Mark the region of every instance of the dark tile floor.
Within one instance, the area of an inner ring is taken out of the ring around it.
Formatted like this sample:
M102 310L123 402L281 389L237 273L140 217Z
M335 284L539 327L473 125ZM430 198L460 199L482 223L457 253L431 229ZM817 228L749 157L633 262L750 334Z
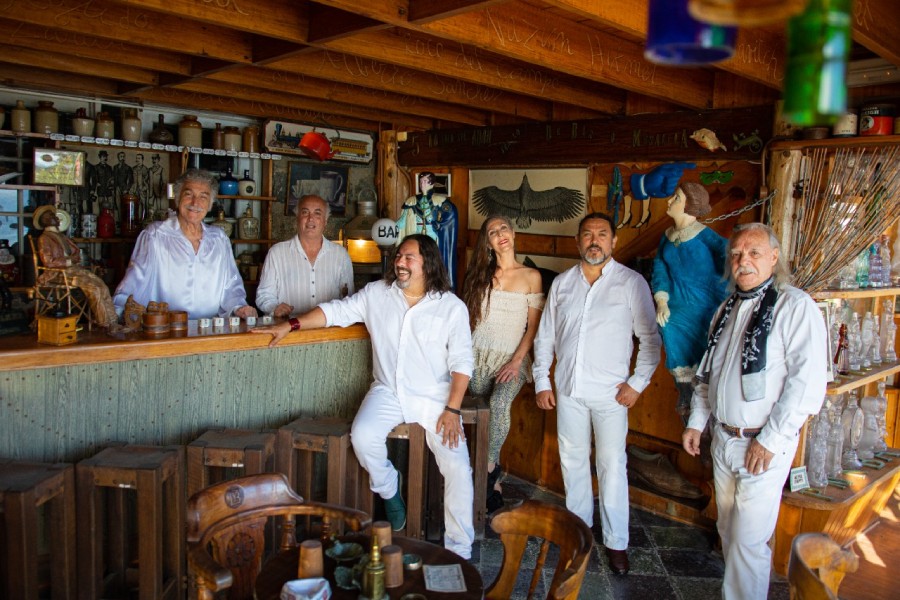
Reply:
M593 527L596 542L579 598L587 600L607 599L664 600L717 600L721 598L721 587L724 565L721 555L714 550L716 535L706 530L676 522L633 507L630 516L630 573L625 576L615 575L609 570L603 548L599 521ZM472 561L480 571L486 584L494 580L502 561L502 544L488 525L484 540L477 541L473 549ZM564 499L557 494L511 476L503 482L504 496L507 502L528 498L564 505ZM540 544L532 539L525 557L513 600L527 600L527 593L534 569ZM535 597L544 598L556 564L551 553L545 565ZM789 592L787 582L774 576L769 591L769 600L788 600Z

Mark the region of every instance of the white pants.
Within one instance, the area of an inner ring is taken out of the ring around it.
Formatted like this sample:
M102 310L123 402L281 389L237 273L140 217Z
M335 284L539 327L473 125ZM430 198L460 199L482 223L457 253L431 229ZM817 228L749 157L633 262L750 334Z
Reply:
M425 429L427 443L444 478L444 497L445 547L464 558L470 558L474 535L473 516L474 494L472 474L467 446L463 439L454 450L442 444L441 436L435 433L438 418L443 408L435 405L435 411L426 411L426 415L419 424ZM398 491L398 479L396 470L388 458L386 442L388 434L396 425L406 422L400 402L394 394L386 388L377 386L370 389L362 403L352 425L351 440L358 461L369 473L371 490L386 499L392 498ZM421 485L421 482L410 481L409 485Z
M591 435L592 426L595 436L595 450L603 544L608 548L615 550L625 550L628 545L629 506L626 461L627 409L616 402L614 398L596 399L579 398L557 395L557 418L559 451L566 496L566 507L589 525L593 525L593 502L592 479L590 469Z
M716 424L713 431L712 451L718 520L717 527L723 546L725 568L722 595L725 600L765 600L768 594L771 563L771 550L768 543L775 529L783 489L796 449L796 444L785 452L774 456L766 472L753 476L744 467L746 452L750 445L751 439L732 437Z

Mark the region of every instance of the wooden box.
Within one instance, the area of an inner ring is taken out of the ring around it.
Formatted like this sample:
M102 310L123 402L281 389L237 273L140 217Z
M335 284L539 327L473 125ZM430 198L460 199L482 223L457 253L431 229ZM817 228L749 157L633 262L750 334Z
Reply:
M75 315L58 318L45 316L38 316L38 342L48 344L61 346L71 344L77 342L77 326L78 316Z

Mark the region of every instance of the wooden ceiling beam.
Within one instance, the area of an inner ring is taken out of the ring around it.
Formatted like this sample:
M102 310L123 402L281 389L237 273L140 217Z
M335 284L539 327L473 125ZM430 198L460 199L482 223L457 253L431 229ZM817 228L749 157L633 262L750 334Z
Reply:
M313 50L314 49L305 44L301 44L257 36L253 36L253 55L252 64L257 65L265 65L278 60L294 57Z
M390 111L373 109L357 104L344 104L315 97L300 96L279 91L221 81L197 80L180 85L177 89L192 91L251 101L256 101L274 106L281 106L287 109L297 109L316 113L333 113L376 122L381 121L409 124L413 127L428 128L433 127L435 120L402 113L398 110ZM282 111L270 115L274 118L279 118Z
M517 116L523 119L548 120L551 114L551 104L545 100L525 96L444 75L433 70L423 71L334 51L318 49L300 57L276 61L267 66L283 71L398 93L419 96L439 101L466 106L475 105L487 111Z
M309 28L306 40L310 43L319 43L347 37L367 31L382 29L389 26L381 21L373 19L351 12L319 4L310 4L309 9Z
M114 63L82 58L64 54L59 54L4 44L0 44L0 55L5 62L27 66L38 67L63 73L77 73L91 77L96 77L104 79L150 85L156 85L158 77L154 72Z
M183 20L188 19L216 27L225 27L249 33L297 43L305 42L308 29L307 4L296 0L229 0L225 1L193 0L113 0L118 4L142 11L151 11ZM183 30L179 28L171 31L179 33L179 44Z
M597 83L587 82L556 73L538 66L524 64L498 57L491 53L444 41L438 38L402 29L393 29L356 35L352 40L338 40L327 43L325 47L348 54L426 72L432 72L497 89L547 100L580 106L608 114L621 113L624 106L624 92Z
M900 11L897 7L897 0L855 0L853 11L853 39L894 65L900 65L900 44L898 44L898 32L900 32Z
M473 10L481 10L508 0L410 0L407 22L420 24L441 18L445 18Z
M283 91L288 94L331 101L346 104L356 104L372 109L390 112L402 112L432 119L446 119L451 121L476 125L490 125L489 113L472 108L431 101L418 97L379 90L295 74L289 72L255 67L243 67L212 75L209 79L257 88Z
M28 0L6 0L3 14L7 19L32 25L62 28L76 35L84 35L127 43L149 49L170 52L174 47L181 53L249 64L252 57L251 36L232 29L202 24L180 17L148 11L109 2L99 3L88 3L77 0L56 0L47 3ZM126 62L128 57L117 57ZM172 42L176 34L178 43Z
M378 130L380 121L354 118L331 112L322 112L251 100L238 99L217 94L168 88L160 89L145 90L137 96L142 102L160 105L167 105L196 110L215 112L221 112L265 119L270 118L311 123L326 121L333 126L372 131Z
M118 92L115 82L102 78L86 76L75 73L66 73L28 66L0 62L0 84L8 87L48 91L96 97L116 97Z
M148 51L144 48L123 42L87 35L82 35L72 31L28 24L0 18L0 30L5 32L3 41L8 44L36 49L48 52L104 61L115 60L120 63L122 57L128 57L127 64L151 71L175 73L186 75L190 73L190 60L184 55L169 51L161 50Z

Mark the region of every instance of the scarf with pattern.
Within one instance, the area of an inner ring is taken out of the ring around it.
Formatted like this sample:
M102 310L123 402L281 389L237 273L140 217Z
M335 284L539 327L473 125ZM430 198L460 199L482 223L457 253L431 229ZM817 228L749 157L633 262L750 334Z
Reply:
M736 290L725 302L723 310L714 325L708 341L708 345L699 365L694 383L708 383L710 365L713 353L723 329L731 314L737 300L750 300L763 296L754 309L744 336L742 354L742 376L741 381L744 401L754 401L764 399L766 389L765 380L767 341L772 326L774 310L778 295L778 291L774 285L774 277L769 277L766 281L749 291Z

